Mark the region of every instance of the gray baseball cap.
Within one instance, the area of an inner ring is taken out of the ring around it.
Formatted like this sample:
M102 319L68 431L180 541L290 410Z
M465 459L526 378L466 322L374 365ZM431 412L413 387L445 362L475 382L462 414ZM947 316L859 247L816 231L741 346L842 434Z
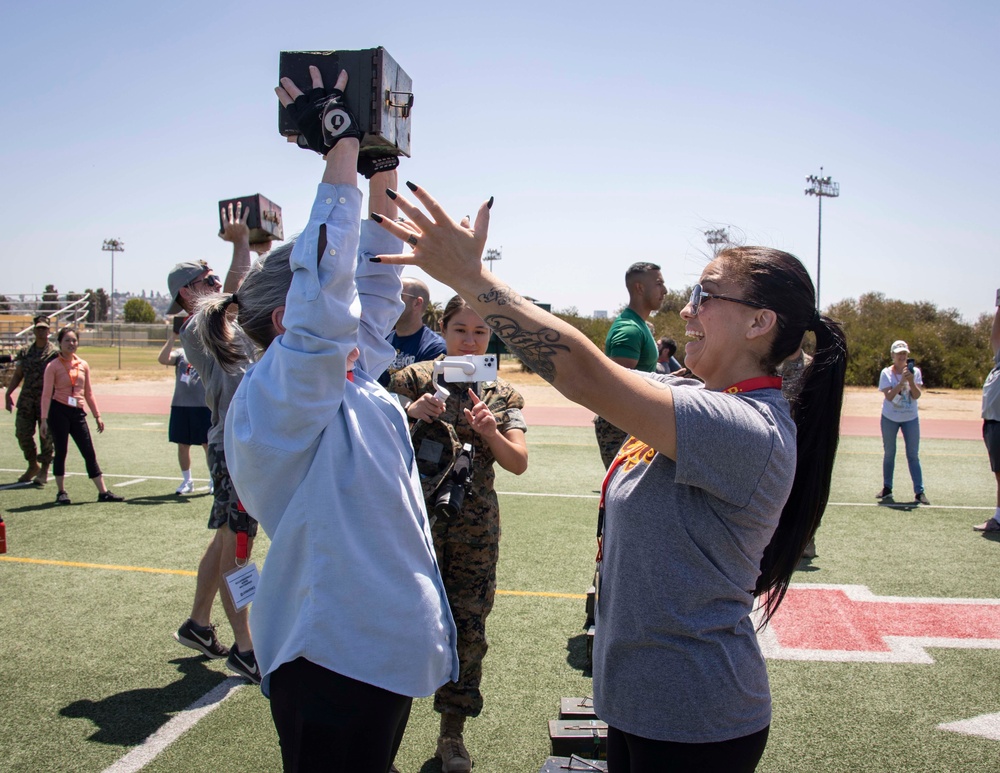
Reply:
M168 277L168 286L172 303L166 314L175 314L183 309L178 300L180 290L196 279L205 272L210 270L207 262L203 261L178 263L171 271Z

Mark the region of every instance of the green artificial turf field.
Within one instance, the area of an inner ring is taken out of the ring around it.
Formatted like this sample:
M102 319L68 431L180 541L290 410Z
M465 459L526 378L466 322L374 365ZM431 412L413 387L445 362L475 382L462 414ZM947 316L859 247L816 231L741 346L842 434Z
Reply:
M184 771L279 770L280 759L266 699L221 666L177 645L170 635L189 614L197 563L208 540L208 492L182 498L172 494L179 478L174 447L166 442L166 416L108 415L108 432L94 438L109 486L129 499L123 504L99 504L75 448L69 450L67 489L75 504L58 508L53 484L42 490L26 486L0 489L0 509L7 523L8 553L0 563L0 771ZM529 431L530 468L523 477L498 473L503 528L497 602L488 624L491 648L484 667L485 712L467 725L466 740L479 773L536 772L549 751L546 721L557 717L559 697L591 694L583 633L583 599L593 568L596 494L603 472L590 428L541 428ZM989 648L930 648L933 664L770 660L775 719L760 771L995 771L1000 769L1000 740L937 729L939 725L1000 713L1000 650ZM796 575L795 582L860 585L881 596L1000 599L1000 542L971 532L993 510L994 483L981 442L924 440L921 457L931 507L876 507L874 494L881 484L881 448L877 438L843 439L829 509L817 539L819 555ZM416 701L396 765L405 773L439 771L432 757L438 721L428 698ZM10 414L0 416L0 483L12 483L23 469ZM207 694L230 696L202 715L187 710ZM208 484L203 458L195 449L193 470L201 486ZM908 478L900 448L896 492L907 491ZM224 643L232 639L219 603L214 614ZM267 541L262 535L254 549L257 562L265 560Z

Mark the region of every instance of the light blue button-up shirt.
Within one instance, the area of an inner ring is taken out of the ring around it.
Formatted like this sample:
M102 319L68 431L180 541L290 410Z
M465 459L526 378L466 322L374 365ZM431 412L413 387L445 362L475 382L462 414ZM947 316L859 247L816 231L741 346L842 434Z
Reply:
M405 416L398 404L369 374L381 374L395 354L384 338L402 311L400 268L369 262L371 254L401 252L402 243L369 220L360 225L361 192L355 187L320 184L307 227L298 238L291 255L293 274L283 319L286 330L248 370L230 406L225 429L226 455L232 479L246 509L272 540L249 619L265 695L269 694L269 675L282 664L301 657L337 673L407 696L426 696L458 675L456 631L437 563ZM356 345L362 351L351 382L346 377L347 357Z

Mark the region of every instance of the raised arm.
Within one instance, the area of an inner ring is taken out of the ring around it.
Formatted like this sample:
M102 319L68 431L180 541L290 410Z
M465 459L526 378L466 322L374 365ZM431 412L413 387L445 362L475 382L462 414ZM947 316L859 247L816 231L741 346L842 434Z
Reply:
M243 211L242 202L237 202L235 210L232 204L221 210L223 225L223 229L220 238L233 244L233 255L224 283L223 291L227 293L237 292L250 269L252 257L249 242L249 229L247 225L247 219L249 215L249 209Z
M168 366L176 364L177 360L173 353L177 336L170 327L168 330L167 339L164 345L161 349L158 356L158 361L161 365Z
M477 312L518 357L568 398L590 409L672 458L676 456L676 430L672 394L665 386L615 364L575 328L531 303L493 276L482 263L481 256L486 242L492 199L481 206L473 229L467 220L455 223L427 192L410 183L406 184L427 210L427 214L393 191L397 204L409 220L402 224L384 218L381 225L415 247L412 255L380 255L382 262L417 265L435 278L453 287Z

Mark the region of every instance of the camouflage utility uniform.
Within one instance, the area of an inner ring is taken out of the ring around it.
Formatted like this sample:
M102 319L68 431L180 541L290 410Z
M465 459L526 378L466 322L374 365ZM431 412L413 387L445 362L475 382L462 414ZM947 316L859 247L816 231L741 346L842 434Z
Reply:
M47 364L58 355L58 349L47 341L44 349L39 349L34 342L19 349L15 356L15 361L22 370L22 380L16 406L15 433L20 447L29 465L37 463L45 468L50 464L54 455L54 449L51 433L40 437L40 453L37 448L34 437L41 420L41 402L44 373Z
M482 662L488 648L484 623L493 606L496 586L496 571L500 533L499 506L495 490L494 455L482 437L465 420L464 410L473 407L468 393L471 383L447 383L451 395L439 420L452 426L461 444L471 443L474 449L473 471L470 490L457 517L451 520L438 518L432 528L437 558L458 632L457 648L460 664L459 681L446 683L435 693L434 708L437 712L475 717L480 714L483 704L481 691ZM481 382L479 396L490 408L496 419L498 431L527 430L521 411L524 398L507 382L500 378L494 382ZM434 394L433 360L408 366L392 375L389 390L414 401L423 394ZM434 502L428 501L428 511Z

